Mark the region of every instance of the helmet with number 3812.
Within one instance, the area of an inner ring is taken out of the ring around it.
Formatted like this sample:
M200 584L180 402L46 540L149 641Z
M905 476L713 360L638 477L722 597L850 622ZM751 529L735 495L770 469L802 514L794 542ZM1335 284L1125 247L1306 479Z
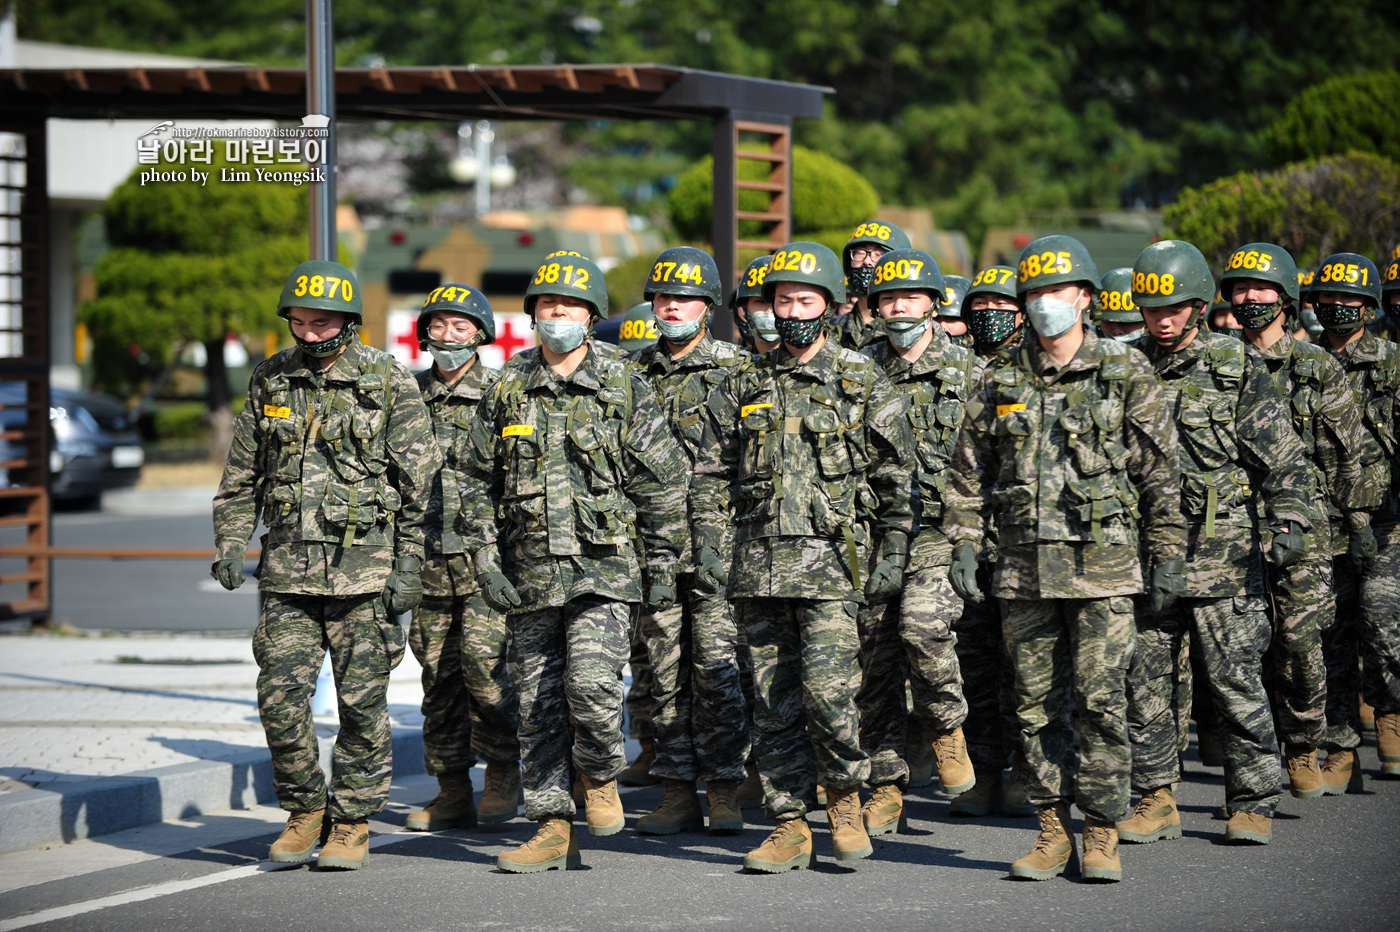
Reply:
M525 311L533 317L538 296L549 295L580 298L594 309L594 314L599 320L608 318L608 296L606 283L602 270L590 259L574 251L558 251L545 257L531 282L527 287L524 300Z

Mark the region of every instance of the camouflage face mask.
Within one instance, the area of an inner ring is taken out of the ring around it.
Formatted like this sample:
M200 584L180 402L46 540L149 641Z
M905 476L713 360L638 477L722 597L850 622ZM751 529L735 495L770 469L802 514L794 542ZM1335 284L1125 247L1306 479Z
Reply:
M1269 326L1282 310L1284 300L1280 299L1268 304L1256 303L1244 303L1232 306L1231 310L1237 321L1246 329L1261 330Z
M852 268L848 279L848 294L855 296L862 296L866 295L876 267L866 267Z
M777 332L782 342L794 347L803 348L810 346L822 332L827 314L824 313L818 317L807 320L777 317L775 321Z
M1012 310L985 309L971 312L968 328L979 345L998 346L1005 342L1016 332L1019 326L1016 319L1019 312Z

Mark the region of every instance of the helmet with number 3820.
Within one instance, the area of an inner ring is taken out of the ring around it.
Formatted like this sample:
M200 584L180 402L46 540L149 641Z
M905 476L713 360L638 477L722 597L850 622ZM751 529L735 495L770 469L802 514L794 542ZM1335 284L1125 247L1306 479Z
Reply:
M292 271L283 287L278 304L278 316L286 320L292 307L339 312L348 315L357 324L363 321L362 302L357 278L351 270L337 262L326 260L311 260L300 264Z
M1096 264L1086 247L1076 238L1062 234L1052 234L1035 240L1025 247L1020 255L1017 267L1017 293L1021 296L1034 289L1066 283L1084 283L1096 292L1100 287L1100 279Z
M574 251L558 251L545 257L531 282L527 287L524 300L525 311L533 317L537 298L542 295L551 295L580 298L593 307L596 318L605 320L608 316L608 296L606 283L602 270L590 259Z
M874 266L854 267L851 255L854 250L861 247L879 247L886 251L907 249L911 247L911 242L907 234L898 226L876 220L871 220L860 224L855 228L842 253L842 271L847 281L850 295L866 295L873 276Z
M783 246L774 253L770 261L769 269L763 283L763 298L772 303L777 285L784 282L812 284L828 293L828 307L846 302L847 296L844 277L835 253L827 246L820 243L808 241L797 241Z
M644 300L653 301L658 294L703 297L712 308L723 303L722 285L718 268L712 256L699 248L687 246L679 246L666 249L659 254L644 285Z

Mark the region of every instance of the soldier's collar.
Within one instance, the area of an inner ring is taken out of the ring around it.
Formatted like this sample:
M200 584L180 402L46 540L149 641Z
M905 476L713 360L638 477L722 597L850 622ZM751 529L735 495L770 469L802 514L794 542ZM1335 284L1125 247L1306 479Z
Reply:
M1057 368L1053 360L1041 345L1038 339L1033 338L1027 339L1024 345L1030 353L1031 366L1035 374L1043 376L1053 372L1057 375L1065 373L1097 368L1100 364L1097 346L1099 339L1092 331L1085 329L1083 343L1065 366Z
M1379 338L1368 330L1356 341L1334 352L1344 354L1358 361L1375 361L1382 360L1384 356Z
M604 359L590 341L587 352L579 366L567 377L559 375L545 360L541 348L526 382L526 391L548 386L556 394L560 393L569 385L576 385L594 391L601 389L603 383L599 376L599 367Z
M669 372L675 369L694 368L708 368L717 343L707 327L696 346L682 357L676 358L671 354L669 345L662 339L656 345L656 350L653 356L653 365L659 364L664 367L663 371Z
M780 346L775 357L778 369L809 377L823 383L832 382L835 377L835 366L840 347L833 334L827 333L823 344L816 354L806 363L799 362L798 358Z

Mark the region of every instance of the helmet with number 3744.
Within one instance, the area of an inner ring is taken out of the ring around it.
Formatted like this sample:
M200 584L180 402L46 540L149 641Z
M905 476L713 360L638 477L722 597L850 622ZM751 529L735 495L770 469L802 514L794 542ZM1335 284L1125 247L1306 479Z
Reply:
M358 282L353 272L339 263L327 260L311 260L300 264L290 274L283 287L278 304L278 316L286 320L292 307L340 312L347 315L357 324L363 321L362 303Z
M1086 247L1076 238L1062 234L1053 234L1036 239L1024 248L1019 258L1016 278L1018 295L1023 296L1028 292L1043 287L1069 283L1084 283L1096 292L1100 287L1100 279L1096 264Z
M579 298L593 307L595 318L606 319L608 315L608 296L605 278L599 267L590 259L575 251L558 251L545 257L526 290L524 302L526 312L533 316L537 299L542 295L550 295Z
M718 268L713 258L703 250L688 246L679 246L666 249L659 254L644 285L644 300L653 301L656 295L694 296L704 298L712 308L723 304L722 285Z
M770 261L769 269L763 283L763 298L771 304L777 285L784 282L803 283L818 287L828 293L828 307L846 302L847 296L844 277L835 253L828 247L820 243L808 241L797 241L783 246L774 253Z

